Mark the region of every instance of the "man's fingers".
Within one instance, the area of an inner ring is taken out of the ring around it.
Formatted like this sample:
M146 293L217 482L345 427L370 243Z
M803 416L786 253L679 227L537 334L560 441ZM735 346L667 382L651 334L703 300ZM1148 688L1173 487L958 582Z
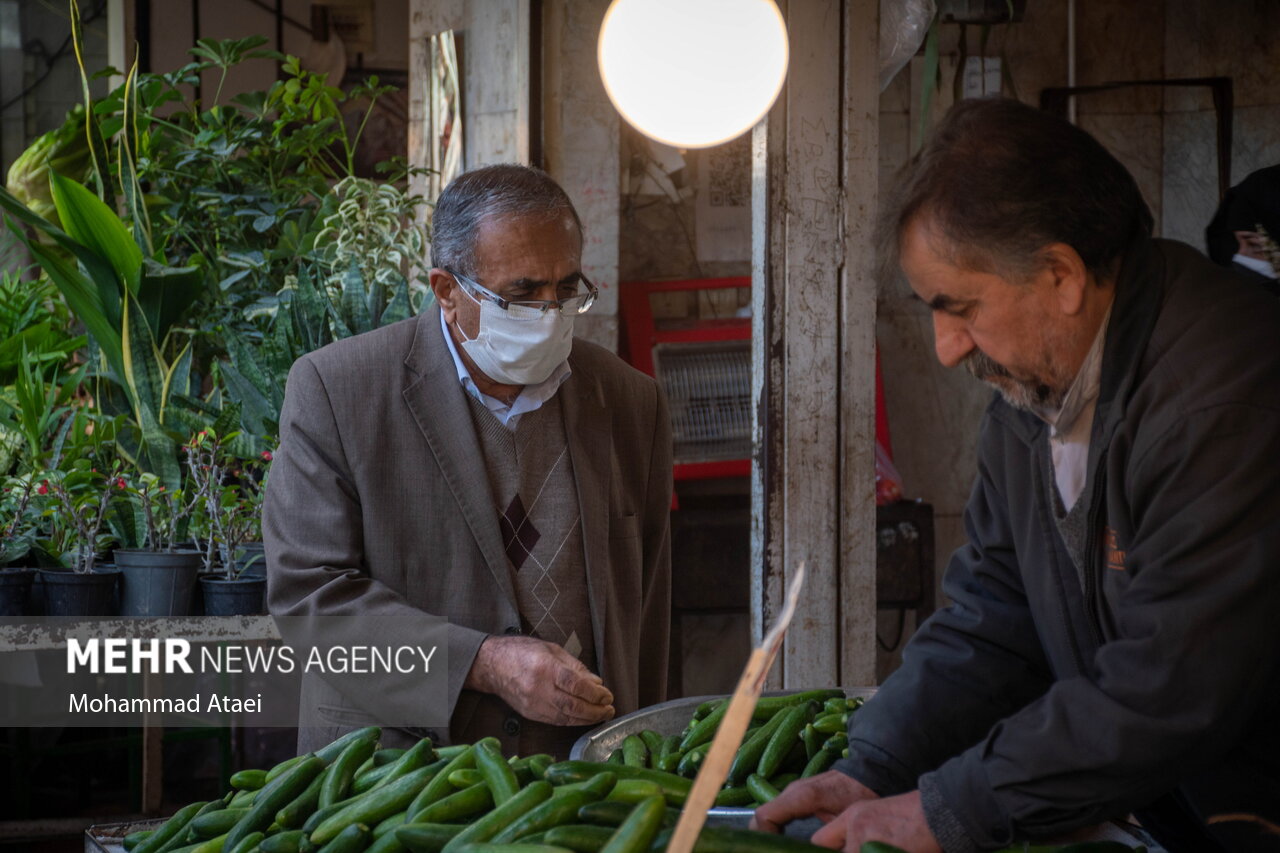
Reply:
M613 695L603 684L597 676L589 671L577 661L570 658L577 667L566 665L560 667L555 674L555 686L563 692L593 705L607 705L612 703Z
M812 835L810 843L816 846L832 849L843 849L847 833L847 817L843 814L828 822Z
M788 785L776 798L756 809L750 824L752 828L775 833L780 832L782 826L798 817L806 817L817 812L822 804L822 788L809 780L801 780Z

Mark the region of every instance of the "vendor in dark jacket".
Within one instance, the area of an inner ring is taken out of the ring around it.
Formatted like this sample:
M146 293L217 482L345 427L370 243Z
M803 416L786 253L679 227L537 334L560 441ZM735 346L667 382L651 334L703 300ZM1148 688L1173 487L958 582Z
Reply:
M1184 245L1150 237L1152 219L1131 175L1088 134L1053 116L1011 101L973 100L957 105L910 164L884 219L886 258L896 258L911 288L932 312L939 361L962 366L1000 392L985 413L978 446L978 476L965 512L968 543L952 556L943 585L952 603L925 622L905 650L903 664L851 721L849 758L831 772L794 784L755 815L764 830L812 813L828 821L814 842L851 851L870 838L889 841L908 851L990 850L1134 814L1169 852L1280 850L1280 347L1280 302Z

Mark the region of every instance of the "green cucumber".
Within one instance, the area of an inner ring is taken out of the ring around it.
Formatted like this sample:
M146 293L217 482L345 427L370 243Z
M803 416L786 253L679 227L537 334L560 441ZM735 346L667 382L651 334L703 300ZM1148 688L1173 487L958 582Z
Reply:
M382 766L393 762L401 757L407 750L400 748L384 748L376 750L372 757L373 762L373 766Z
M735 755L728 772L727 783L731 786L741 786L749 775L756 771L761 758L769 744L773 735L784 720L785 714L780 713L775 715L744 742Z
M579 809L588 803L598 801L598 797L582 789L564 794L559 794L533 808L493 837L493 843L502 843L513 842L558 826L577 822Z
M608 756L605 763L620 765L625 764L624 753L621 747L617 747Z
M663 789L665 798L670 805L677 806L683 805L692 786L691 780L666 772L644 768L637 768L581 761L565 761L548 767L546 775L548 780L555 784L584 781L599 773L607 771L616 773L618 779L644 779L658 783Z
M193 831L189 822L186 830L176 835L161 847L157 853L170 853L181 848L185 845L191 845L200 841ZM210 813L222 810L227 807L226 797L210 801L201 807L193 817L192 821Z
M770 717L779 711L792 706L809 702L816 702L820 705L829 699L843 697L843 691L838 689L822 689L808 691L782 696L760 698L752 715L758 719Z
M744 786L722 788L717 794L713 804L717 807L744 807L757 803L754 795Z
M656 732L651 730L642 730L639 735L646 747L651 762L655 762L660 755L664 740L662 736Z
M644 740L639 735L627 735L622 744L624 764L627 766L641 768L649 766L650 751Z
M859 853L906 853L902 849L885 842L875 841L871 841L862 843L859 849Z
M822 715L837 713L843 713L849 710L846 699L834 698L826 701L823 706Z
M811 760L821 749L821 739L811 723L807 723L802 731L801 736L801 740L804 745L806 756L806 761Z
M461 847L456 848L458 853L573 853L572 850L567 850L562 847L553 847L549 844L527 844L518 842L511 844L462 844Z
M676 774L685 778L691 778L695 776L711 747L711 743L706 743L684 753L679 762L676 769Z
M691 723L699 721L707 716L721 706L725 705L729 702L729 698L723 698L704 701L698 705L694 712Z
M375 825L382 820L406 808L410 803L433 778L437 772L430 767L421 767L385 786L352 799L338 811L325 819L311 832L310 840L317 845L327 844L348 826L354 824Z
M782 719L770 739L758 762L756 772L766 780L777 773L798 739L812 712L812 703L806 702L792 707L781 713Z
M301 794L325 768L324 762L315 755L307 755L303 760L292 766L260 792L247 812L228 833L225 846L230 851L246 836L258 831L267 829L273 821L277 812Z
M259 844L260 853L300 853L303 843L306 839L306 832L302 830L289 830L265 837Z
M337 802L346 797L350 791L358 768L373 755L377 747L377 741L366 738L360 738L352 741L333 762L326 774L318 795L317 806L322 808Z
M360 853L369 846L370 838L370 830L366 824L358 822L347 826L320 849L319 853Z
M815 730L823 734L830 735L847 731L848 712L840 713L827 714L816 719L813 724Z
M520 789L515 772L509 763L503 758L499 749L492 744L484 742L476 744L475 755L476 766L489 788L496 806L500 806L515 796Z
M193 839L208 839L228 833L234 825L248 813L248 809L232 809L228 808L210 812L193 818L188 831L193 834Z
M467 744L456 744L443 746L437 748L437 754L442 758L451 760L466 751L470 749L471 745Z
M681 740L680 747L685 752L701 744L711 741L728 708L728 702L712 711L709 715L692 726Z
M230 786L238 790L256 790L262 788L267 782L267 771L258 769L244 769L232 774L230 778Z
M292 767L301 762L306 754L304 754L284 760L273 767L267 772L266 783L270 783Z
M319 758L327 765L331 764L337 759L350 743L356 740L367 739L377 742L381 736L381 729L375 725L354 730L343 735L324 747L314 752L315 756Z
M167 821L149 836L138 843L133 849L133 853L156 853L170 841L184 836L192 819L209 803L202 801L190 804L180 809Z
M746 781L746 787L752 794L758 803L763 804L769 802L778 796L779 790L765 778L758 774L751 774Z
M317 809L323 786L333 769L333 764L315 777L304 791L278 811L275 816L275 823L285 829L292 829L302 826L308 817Z
M393 771L399 762L399 761L380 766L373 766L368 769L357 772L350 787L350 794L361 794L373 789L381 780Z
M225 849L231 849L224 847L226 839L225 835L214 838L201 841L182 847L176 849L173 853L221 853Z
M530 758L529 765L529 769L535 780L541 780L544 778L546 769L556 761L551 755L545 754L536 754Z
M401 811L379 822L373 829L373 839L379 839L392 832L397 828L405 824L407 820L407 811Z
M365 853L405 853L406 849L402 843L397 838L394 833L390 833L374 841L365 851Z
M455 789L450 785L448 777L454 770L475 768L475 751L473 745L466 745L460 751L456 751L443 767L430 781L408 807L411 822L428 805L450 794Z
M142 841L154 834L154 830L142 830L126 835L122 840L122 845L126 851L133 851L138 845Z
M447 844L444 849L445 853L449 853L464 845L488 841L526 813L552 796L552 784L544 780L532 783L507 801L497 806L490 812L472 823Z
M584 823L601 826L614 827L620 826L633 811L634 806L624 803L602 800L597 802L588 804L579 809L579 820ZM668 807L663 826L674 826L680 817L680 811L674 808Z
M487 785L480 783L469 788L458 791L427 806L414 814L410 809L411 822L442 823L465 819L492 809L493 805L492 795Z
M464 825L449 825L437 823L415 822L403 826L394 831L394 836L410 853L439 853L449 841L464 829Z
M340 811L348 805L355 801L358 797L351 797L346 800L336 803L324 808L319 808L309 816L303 824L302 829L306 832L309 838L311 832L322 822L334 814Z
M543 839L545 843L564 848L580 853L597 853L612 837L615 828L597 825L576 824L555 827L547 832Z
M801 778L808 778L817 774L824 772L832 766L839 757L839 752L835 750L829 750L824 748L819 750L806 764L801 774Z
M666 809L664 798L660 796L652 796L635 806L631 814L617 829L599 853L640 853L647 850L661 828Z
M373 790L393 783L404 776L421 768L429 766L437 761L436 754L429 738L423 738L406 752L402 757L391 765L389 772L381 776L373 786ZM352 793L362 793L353 783L352 788Z
M258 831L244 837L234 848L226 849L228 853L250 853L256 849L265 836L264 832Z
M654 781L639 779L623 779L618 781L606 798L607 800L635 805L652 796L664 796L663 788Z
M459 769L448 774L448 778L450 785L460 790L485 782L483 775L478 770L472 769Z
M242 790L234 792L233 796L227 807L230 808L246 808L250 807L262 789L255 790Z

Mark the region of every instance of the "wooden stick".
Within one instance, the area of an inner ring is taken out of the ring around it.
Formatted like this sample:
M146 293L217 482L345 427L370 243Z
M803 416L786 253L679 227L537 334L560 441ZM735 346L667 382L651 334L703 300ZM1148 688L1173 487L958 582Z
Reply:
M805 573L803 561L797 569L789 587L785 607L759 648L753 650L708 752L702 763L667 849L668 853L690 853L705 823L708 810L714 805L715 797L727 778L730 768L748 727L766 677L781 646L782 640L794 614Z

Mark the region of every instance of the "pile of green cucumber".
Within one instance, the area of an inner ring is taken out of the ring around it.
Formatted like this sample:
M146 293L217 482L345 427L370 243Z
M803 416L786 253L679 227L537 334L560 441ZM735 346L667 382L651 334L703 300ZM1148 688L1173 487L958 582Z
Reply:
M841 689L824 689L758 699L750 725L733 762L725 786L717 795L715 806L753 808L774 798L789 782L827 771L840 757L847 757L847 729L850 716L863 704L863 698L847 698ZM685 729L679 734L665 737L651 730L629 736L608 756L608 763L663 771L690 779L695 778L728 707L728 698L708 701L698 706Z
M425 738L407 750L379 748L379 728L353 731L316 752L290 759L269 770L242 770L231 776L231 789L221 799L188 804L155 830L133 833L123 840L129 853L476 853L634 853L663 850L693 783L686 777L646 767L577 761L556 762L548 755L505 758L495 737L472 744L438 747ZM696 845L698 853L738 850L759 853L811 853L821 848L778 836L736 829L705 828Z
M709 741L724 712L722 703L707 703L674 741L646 734L623 743L615 762L555 761L549 755L504 758L496 738L437 748L426 738L408 749L380 749L378 727L357 730L312 753L289 759L268 770L243 770L231 775L231 789L220 799L186 805L157 829L134 833L123 839L129 853L566 853L656 853L664 851L690 791L696 763L670 773ZM782 787L796 764L825 769L843 749L843 725L861 700L846 700L838 690L761 699L755 730L739 752L727 792L746 788L756 802L761 783ZM814 853L822 848L781 836L725 827L704 827L694 847L695 853ZM862 853L894 850L870 841ZM736 804L748 804L743 795L734 794Z

